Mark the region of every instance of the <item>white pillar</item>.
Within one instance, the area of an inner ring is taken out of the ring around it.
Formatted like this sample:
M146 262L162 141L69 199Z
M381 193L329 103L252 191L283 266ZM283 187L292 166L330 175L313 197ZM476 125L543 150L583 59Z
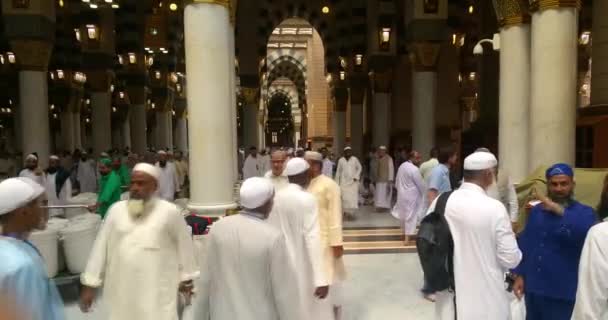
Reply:
M132 146L131 139L130 119L130 115L127 115L126 119L124 121L121 126L121 131L122 145L123 149L128 147L130 151Z
M171 111L160 111L156 113L156 119L157 139L156 143L157 149L166 149L173 150L173 140L172 133L173 135L172 124L172 116Z
M239 179L239 175L237 154L238 146L237 123L236 96L236 80L235 57L235 32L234 27L230 24L228 34L229 45L228 50L229 58L228 72L230 76L230 91L229 93L231 98L230 105L232 148L234 151L231 155L233 178L233 182L236 183Z
M108 151L111 147L112 138L111 117L111 96L110 92L92 92L91 95L92 115L91 119L92 129L92 144L94 155L91 157L98 157L100 153Z
M364 133L363 128L364 123L363 122L363 104L351 104L351 147L353 150L353 154L361 159L363 151L363 137Z
M132 151L140 155L146 154L147 146L147 132L146 107L143 103L142 105L132 105L130 112L130 125L131 135Z
M593 45L592 49L591 92L591 106L608 106L608 19L605 18L608 11L608 0L595 0L593 3L593 14L592 39Z
M230 53L229 33L231 29L228 8L220 4L208 3L193 3L186 6L184 15L185 37L186 69L188 76L187 102L188 114L193 124L188 132L189 140L193 142L190 149L190 201L188 207L195 212L209 216L223 216L226 210L235 208L233 184L233 162L226 160L235 157L236 151L233 147L232 133L231 104L234 88L231 84L231 74L226 72L235 56Z
M578 9L565 7L542 9L532 14L531 39L531 104L529 129L531 142L528 150L530 170L534 170L539 166L562 162L574 165L575 155L575 137L577 89Z
M375 147L384 146L388 147L389 143L390 113L390 103L391 97L390 93L378 92L374 92L373 117L373 146Z
M80 112L76 112L71 114L73 123L74 146L75 149L78 149L82 151L83 147L82 141L81 124L81 116Z
M73 153L75 146L74 137L75 139L74 130L74 120L72 112L66 110L61 113L61 125L62 149Z
M188 133L187 120L185 116L180 116L180 117L176 119L176 127L175 131L176 139L176 146L179 151L186 152L188 151Z
M437 72L431 71L414 71L412 82L413 85L412 100L412 133L413 149L424 155L428 155L430 151L435 145L435 114L437 90Z
M34 152L38 153L39 163L42 168L47 166L50 154L50 137L47 73L42 71L23 70L19 72L20 104L20 121L23 159L25 159L26 155Z
M514 183L520 183L534 168L528 168L529 132L529 125L528 120L530 109L530 27L527 23L503 27L500 32L501 45L500 58L499 107L499 163L501 170L506 170Z
M334 111L334 127L333 125L334 133L334 143L333 141L334 153L336 155L341 155L345 146L346 130L346 111Z

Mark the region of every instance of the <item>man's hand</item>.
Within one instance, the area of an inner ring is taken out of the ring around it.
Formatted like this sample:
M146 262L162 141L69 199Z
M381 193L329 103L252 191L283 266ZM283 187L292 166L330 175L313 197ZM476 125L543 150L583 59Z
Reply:
M96 289L91 287L85 286L83 286L81 290L80 299L80 308L83 313L87 313L90 312L91 308L96 296Z
M513 285L513 292L517 298L521 300L525 293L525 283L523 277L519 276L517 276Z
M549 211L560 216L563 216L564 212L565 209L560 205L554 202L549 198L545 196L540 196L539 199L541 201L544 208Z
M193 280L188 280L190 281L185 281L180 283L179 288L179 292L184 296L186 305L190 305L191 304L191 300L194 293L193 288L194 290Z
M314 296L319 299L325 299L327 296L329 292L329 286L323 286L321 287L317 287L314 293Z
M96 211L100 205L100 203L95 203L97 204L89 205L87 208L89 212L96 212Z
M341 258L343 255L344 250L343 246L334 246L333 248L332 246L333 252L333 254L335 258Z
M513 232L515 232L516 233L519 229L519 222L515 221L513 222L511 222Z

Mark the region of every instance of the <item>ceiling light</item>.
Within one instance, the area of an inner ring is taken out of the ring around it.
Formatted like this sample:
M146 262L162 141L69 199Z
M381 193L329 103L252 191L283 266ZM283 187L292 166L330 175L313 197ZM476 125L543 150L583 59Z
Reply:
M178 5L175 3L171 3L169 7L171 11L176 11L178 9Z
M112 8L117 9L121 8L120 7L119 4L112 4Z
M97 9L98 7L98 5L96 4L90 4L90 8L93 9Z
M330 10L328 6L323 6L322 9L322 13L327 14L331 11Z
M472 5L471 4L468 8L468 12L469 14L473 14L474 12L474 6Z

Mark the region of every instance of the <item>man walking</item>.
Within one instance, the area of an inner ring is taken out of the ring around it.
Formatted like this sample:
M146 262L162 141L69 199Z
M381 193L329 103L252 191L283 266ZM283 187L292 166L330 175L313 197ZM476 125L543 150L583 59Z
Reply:
M358 208L359 188L360 180L362 171L362 167L358 159L352 155L352 151L351 147L345 147L343 157L339 159L336 175L336 181L340 187L342 199L342 206L346 220L355 220L355 213Z
M387 154L387 150L385 146L380 146L378 150L378 155L376 165L376 170L375 179L376 184L375 189L375 196L374 200L377 211L380 212L389 209L392 204L392 196L394 177L394 164L392 158Z
M271 170L265 173L265 178L269 179L272 183L274 187L277 192L289 185L289 181L287 177L284 172L285 166L287 159L287 155L285 151L277 150L271 153Z
M421 212L425 207L424 203L426 187L419 170L417 166L421 164L421 156L416 150L409 153L409 160L405 162L399 167L396 179L397 201L391 212L393 216L401 221L403 230L405 235L405 243L408 244L410 236L415 235L417 225Z
M70 179L70 173L60 166L60 158L54 155L49 158L49 166L46 171L45 187L49 207L50 206L56 206L67 205L72 196L72 187ZM63 209L51 209L49 213L50 216L63 215Z

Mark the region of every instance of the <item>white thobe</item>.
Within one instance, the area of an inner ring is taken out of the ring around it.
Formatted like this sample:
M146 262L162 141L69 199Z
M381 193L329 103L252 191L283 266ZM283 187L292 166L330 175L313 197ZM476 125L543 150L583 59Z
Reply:
M145 206L145 214L139 218L132 218L127 209L127 201L118 202L110 208L95 242L85 271L81 276L81 280L84 285L96 288L104 286L104 297L109 308L108 319L115 320L131 320L135 319L158 320L177 320L177 305L178 289L180 282L192 280L198 277L199 273L195 260L192 237L182 215L176 205L154 197Z
M353 211L358 209L359 182L361 177L362 167L360 163L356 157L352 156L347 160L345 157L339 159L336 175L336 181L340 187L342 199L342 208L346 211Z
M203 268L201 286L195 297L194 319L231 320L303 320L296 272L289 254L285 238L280 230L260 218L244 214L238 214L221 219L214 223L207 240L207 255L206 264Z
M80 193L93 193L97 192L98 183L96 165L95 160L89 159L85 161L80 161L78 165L77 175L77 179L79 183L80 187Z
M271 159L270 155L260 155L262 154L258 155L259 163L259 176L263 176L267 171L271 170Z
M333 179L333 168L334 164L329 158L325 158L322 163L322 174L328 177Z
M317 203L316 198L311 194L303 190L299 185L290 184L276 194L272 211L268 218L268 222L282 231L287 243L287 247L294 264L296 270L305 319L329 319L332 313L331 307L314 297L315 288L328 285L323 266Z
M158 181L158 186L157 195L162 199L169 201L174 201L175 193L180 191L179 180L175 169L175 165L171 163L167 162L166 167L161 167L159 163L156 163L157 168L160 170L160 175Z
M424 208L424 203L426 186L418 168L411 161L406 161L399 167L396 179L397 201L391 212L394 217L401 220L403 229L406 235L415 235L417 223L421 212Z
M498 174L495 182L488 188L487 195L503 203L507 209L511 222L517 222L519 217L519 206L518 199L514 184L512 183L510 178L508 175L504 174L502 169Z
M47 174L46 179L45 188L49 206L58 206L70 204L70 201L72 193L72 189L71 182L69 176L63 185L58 197L56 190L56 173L52 174ZM49 209L49 216L63 215L64 211L63 209Z
M392 184L394 177L394 164L392 158L387 155L384 157L388 158L388 171L386 175L388 179L387 181L379 181L382 175L378 172L376 179L376 183L374 197L375 208L382 208L389 209L392 205L392 199L393 191ZM376 170L380 170L378 162L376 165ZM384 161L380 159L377 159L377 162Z
M508 270L516 267L522 259L522 254L518 247L505 207L498 201L487 196L482 188L474 184L465 182L458 190L453 192L447 202L445 214L454 242L454 265L457 315L459 319L476 320L510 320L510 299L505 289L504 275ZM453 320L453 295L446 292L442 292L437 295L436 308L441 320ZM437 199L431 205L428 212L433 212Z
M608 223L604 222L597 225L590 229L586 238L580 261L578 284L576 299L572 320L599 320L608 318Z
M284 173L279 176L275 176L272 171L268 171L264 176L265 178L270 180L275 188L275 192L277 192L281 190L289 185L289 180L287 176Z
M258 158L253 156L249 155L245 160L243 167L243 180L249 179L249 178L253 177L257 177L261 176L260 171L260 162Z
M26 168L27 169L23 169L19 174L19 177L24 177L29 178L43 187L45 187L46 184L45 179L45 175L46 174L42 173L39 175L36 174L36 170L30 170Z

